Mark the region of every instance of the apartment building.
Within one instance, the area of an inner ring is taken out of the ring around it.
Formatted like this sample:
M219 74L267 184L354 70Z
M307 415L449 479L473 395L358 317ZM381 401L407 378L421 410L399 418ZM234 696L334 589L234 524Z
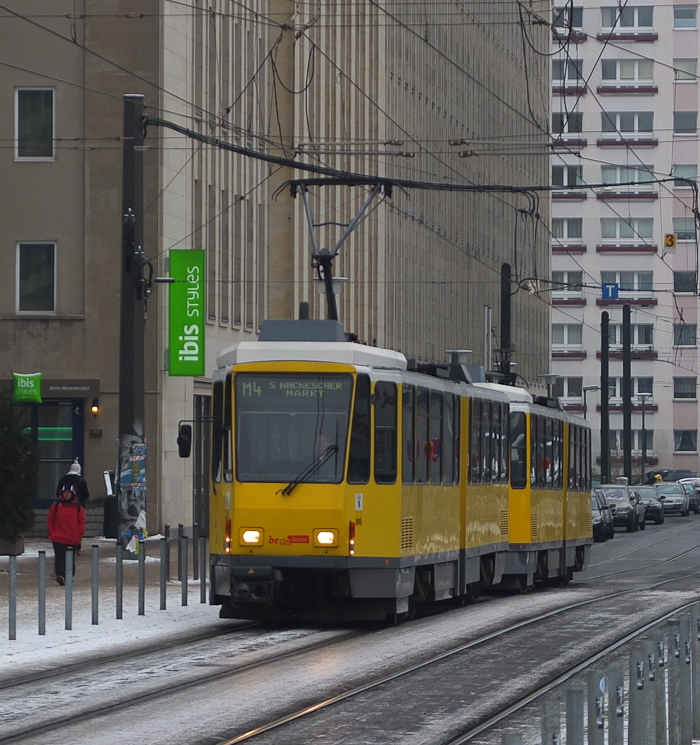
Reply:
M613 476L622 472L621 328L623 304L630 303L632 315L633 439L633 472L640 474L644 430L646 434L647 465L699 471L697 378L698 266L696 182L698 173L698 5L679 2L660 4L640 0L624 3L578 1L555 10L553 31L552 134L554 145L552 164L552 370L558 377L554 388L569 410L582 412L594 426L595 467L600 467L600 327L602 310L610 315L610 421Z
M3 220L0 231L0 383L9 381L12 372L42 372L42 403L27 408L28 421L43 455L37 507L48 507L59 475L78 457L95 499L104 496L103 473L116 467L118 430L122 145L122 96L142 93L148 114L249 150L327 166L346 172L441 183L528 186L548 183L549 163L541 123L549 120L550 60L535 52L549 45L548 27L518 23L520 8L513 0L426 5L417 21L413 6L396 3L352 2L301 3L284 0L164 2L160 0L10 0L0 12L0 123ZM144 252L157 276L167 276L170 250L198 248L206 250L206 375L194 378L168 374L168 285L156 285L146 315L146 462L148 530L207 522L209 377L219 351L238 340L255 338L264 318L294 318L300 301L309 301L315 318L326 313L311 264L311 239L303 205L285 183L305 174L201 143L179 132L148 126L144 154ZM518 278L549 276L549 242L541 223L550 224L546 199L536 213L524 195L395 189L372 205L368 215L343 245L334 272L348 279L339 300L340 320L364 342L395 348L420 361L443 361L447 349L472 349L474 363L492 365L497 338L501 263L511 262ZM520 378L534 382L549 367L549 306L525 289L514 294L514 359ZM368 196L366 187L311 186L308 195L320 247L331 246ZM177 457L177 422L195 419L195 456L186 462ZM532 13L546 13L550 5L534 0Z

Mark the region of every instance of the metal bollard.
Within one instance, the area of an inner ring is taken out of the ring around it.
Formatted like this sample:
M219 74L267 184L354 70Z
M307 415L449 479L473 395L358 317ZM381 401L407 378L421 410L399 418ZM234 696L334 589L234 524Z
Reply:
M66 571L65 582L65 630L72 630L72 613L73 591L73 578L74 556L73 547L69 546L66 551L66 556L65 567Z
M199 568L198 564L199 554L198 547L199 549L199 528L198 523L194 522L193 527L193 579L196 581L199 577Z
M138 561L138 615L142 616L145 615L145 566L146 544L143 536L139 536L138 546L139 550Z
M178 558L177 562L178 570L178 581L183 581L182 570L182 540L184 536L184 527L182 523L178 523ZM186 578L186 572L185 575Z
M643 739L644 715L646 680L646 664L644 652L640 647L636 647L630 652L629 663L629 706L628 729L628 742L642 745Z
M692 660L690 634L690 614L684 614L679 617L680 624L681 646L681 663L680 667L681 683L680 693L681 697L679 702L681 722L681 745L692 745L692 724L693 720L692 707L692 673L691 664Z
M504 733L502 737L502 745L523 745L522 735L517 733Z
M200 604L203 604L207 602L206 584L207 572L207 562L206 537L201 535L199 548L200 558Z
M46 553L43 549L38 552L39 564L39 576L38 599L38 635L45 635L46 621Z
M664 632L660 629L652 629L650 635L652 644L655 650L656 670L655 701L656 745L665 745L667 728L666 705L666 648Z
M566 730L567 734L566 741L567 745L584 745L584 686L576 685L567 689L566 696Z
M690 631L692 666L692 680L693 700L692 704L693 726L693 739L700 739L700 602L696 602L691 607L691 627Z
M16 556L10 556L9 559L9 640L16 640L16 613L17 591L17 561Z
M625 697L624 681L625 679L625 672L621 663L610 666L608 678L608 739L609 745L623 745L624 733ZM602 731L601 738L598 742L602 745Z
M91 588L92 610L92 625L98 625L99 615L98 617L99 601L99 546L94 544L91 547Z
M166 582L170 582L170 537L171 539L170 530L170 525L165 523L164 530L164 534L166 549Z
M542 741L543 745L560 745L561 741L560 720L560 704L556 703L546 703L541 706L541 725Z
M681 691L681 665L683 664L681 654L681 641L680 622L677 618L668 620L669 645L668 658L668 721L669 745L683 745L681 737L681 715L680 711Z
M166 537L162 537L160 541L160 610L166 610L167 596L167 584L168 568L167 570L168 541Z
M603 745L604 741L604 723L606 679L600 671L593 670L588 673L587 682L588 738L589 745Z
M180 542L181 552L180 575L184 578L181 582L181 606L188 606L188 581L187 572L188 550L188 541L187 536L183 536Z
M123 619L123 547L121 542L119 539L116 546L116 619Z
M646 685L644 691L644 733L642 741L643 745L656 745L656 736L657 731L656 722L656 699L657 677L657 669L656 646L651 640L647 640L643 645L643 649L646 659Z

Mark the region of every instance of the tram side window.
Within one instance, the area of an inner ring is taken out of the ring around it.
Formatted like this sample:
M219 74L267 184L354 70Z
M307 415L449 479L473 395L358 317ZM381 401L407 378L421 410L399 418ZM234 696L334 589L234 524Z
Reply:
M576 458L575 460L577 429L574 425L569 425L569 451L568 453L569 469L568 485L570 489L575 489L577 477L576 472Z
M213 424L211 465L212 471L212 481L216 483L221 482L222 476L223 425L224 421L224 381L216 381L213 386Z
M502 462L501 479L501 483L508 484L509 474L509 408L507 404L503 404L502 427L501 426L502 437L501 456Z
M428 451L430 459L430 480L431 484L441 484L442 478L442 393L437 391L431 391L430 398L430 441Z
M370 408L370 378L366 375L358 375L356 386L355 403L352 422L348 469L348 483L368 483L370 471L371 435Z
M422 484L428 484L429 442L429 391L426 389L419 388L417 395L416 420L416 465L417 483Z
M461 428L461 409L462 399L458 396L454 396L454 415L453 438L454 468L454 484L460 484L460 450Z
M556 489L560 489L562 485L562 443L561 439L562 423L558 420L553 420L553 484Z
M537 473L537 484L539 488L546 488L546 483L547 464L546 457L546 419L542 416L538 416L538 450Z
M591 458L591 431L586 429L586 451L585 455L586 471L586 479L585 490L590 491L592 487Z
M547 487L551 489L554 485L554 458L553 435L553 421L550 419L546 419L546 438L545 459L546 479Z
M527 481L527 450L526 427L526 419L524 413L510 413L510 482L513 489L522 489L526 487Z
M230 483L233 481L233 449L232 426L232 374L229 370L226 377L224 396L223 427L222 439L223 441L223 476L225 482Z
M391 484L395 483L397 472L397 454L396 450L397 430L397 392L395 383L377 382L375 389L374 422L375 428L375 442L374 473L376 483Z
M451 394L445 394L443 401L443 416L442 443L443 469L444 483L451 486L455 481L454 473L455 455L455 434L454 430L455 418L455 397Z
M492 449L491 432L491 403L483 400L482 405L482 426L481 430L482 436L482 483L491 483L491 453Z
M402 480L404 484L411 484L415 482L415 439L414 426L415 390L413 386L404 383L402 393Z
M470 402L470 461L469 465L470 483L477 485L481 483L481 449L482 445L481 430L482 402L473 398Z
M538 428L538 417L535 415L530 415L530 482L532 487L535 487L537 483L537 450Z

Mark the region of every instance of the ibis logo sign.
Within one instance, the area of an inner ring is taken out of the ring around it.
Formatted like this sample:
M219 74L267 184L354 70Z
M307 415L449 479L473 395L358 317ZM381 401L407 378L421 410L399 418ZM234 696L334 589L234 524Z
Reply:
M169 286L169 375L174 376L202 376L205 370L204 357L204 339L205 331L204 308L204 291L205 251L198 249L171 250L169 254L170 264L170 276L174 281Z
M13 400L17 403L42 403L40 388L41 384L42 373L27 374L13 373L12 374L13 379L14 395Z

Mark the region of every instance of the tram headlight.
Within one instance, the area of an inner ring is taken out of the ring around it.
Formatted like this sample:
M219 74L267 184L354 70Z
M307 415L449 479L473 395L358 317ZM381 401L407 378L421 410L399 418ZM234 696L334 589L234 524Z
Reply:
M334 529L314 529L314 545L320 547L334 547L338 545L338 531Z
M239 535L240 544L251 546L255 545L259 546L263 544L263 530L256 528L241 528Z

